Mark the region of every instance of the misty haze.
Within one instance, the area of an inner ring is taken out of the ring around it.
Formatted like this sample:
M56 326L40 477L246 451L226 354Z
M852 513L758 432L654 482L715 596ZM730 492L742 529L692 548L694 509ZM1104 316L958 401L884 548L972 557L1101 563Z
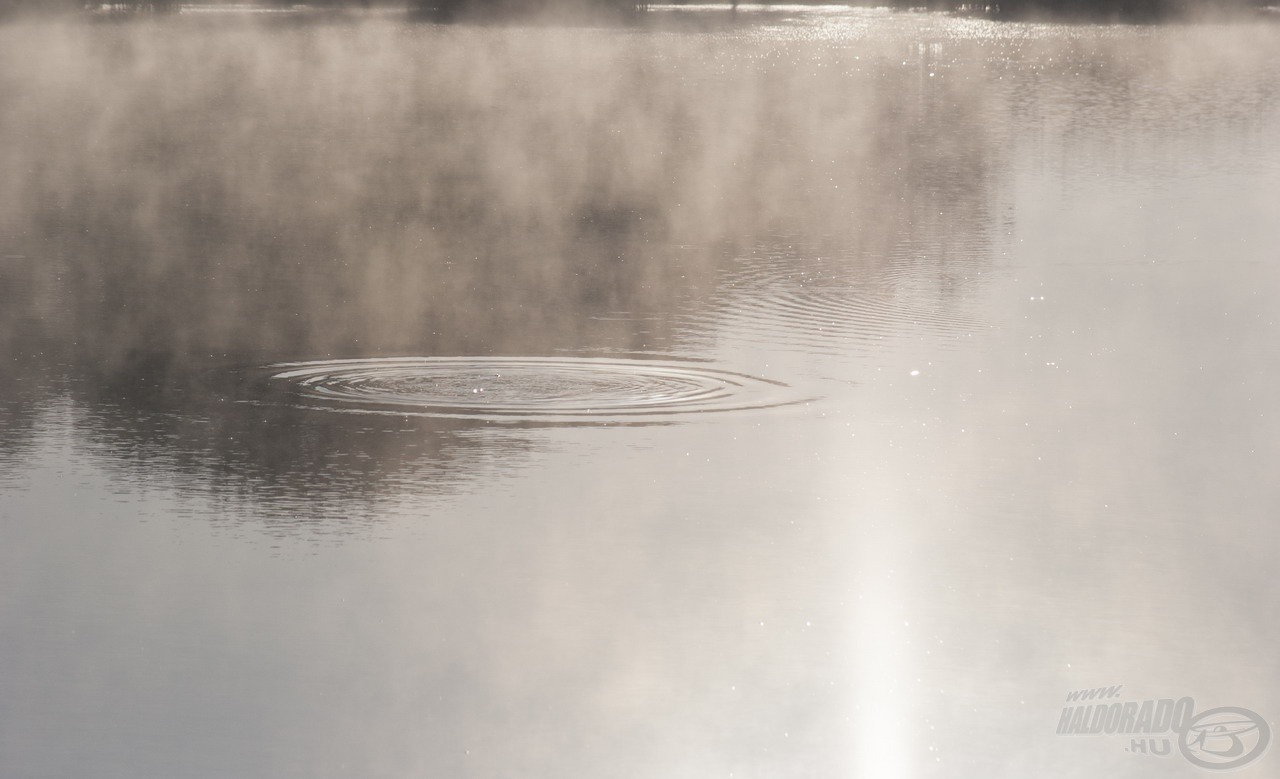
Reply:
M492 3L43 4L0 0L0 777L400 777L1009 779L1071 777L1275 776L1280 758L1265 749L1279 722L1280 413L1280 11L1247 3L1019 3L880 8L833 5L637 5Z

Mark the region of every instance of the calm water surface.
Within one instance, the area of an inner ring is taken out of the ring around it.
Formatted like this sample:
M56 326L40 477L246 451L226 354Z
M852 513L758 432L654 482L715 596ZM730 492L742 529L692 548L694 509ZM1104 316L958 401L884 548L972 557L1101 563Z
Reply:
M1188 777L1202 774L1167 732L1168 759L1129 750L1133 736L1057 734L1069 691L1123 684L1116 701L1193 697L1196 710L1244 706L1275 731L1278 720L1280 425L1274 402L1280 371L1280 26L1114 27L1023 25L840 8L688 9L660 8L627 27L435 26L398 17L196 14L126 23L15 23L0 28L0 769L2 777ZM1237 775L1273 776L1279 758L1268 754Z

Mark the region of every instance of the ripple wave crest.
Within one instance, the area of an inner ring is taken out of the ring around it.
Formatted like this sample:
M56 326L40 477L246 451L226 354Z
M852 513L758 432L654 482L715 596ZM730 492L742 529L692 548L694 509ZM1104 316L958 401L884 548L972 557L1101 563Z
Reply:
M290 392L297 400L340 411L542 421L627 422L632 418L765 408L797 402L785 384L690 363L636 359L418 357L339 360L270 365L271 381Z

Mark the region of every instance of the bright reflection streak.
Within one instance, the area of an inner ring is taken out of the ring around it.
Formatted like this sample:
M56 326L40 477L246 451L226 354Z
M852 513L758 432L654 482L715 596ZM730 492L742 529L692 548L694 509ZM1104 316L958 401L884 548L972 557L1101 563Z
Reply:
M907 698L906 671L908 641L897 562L903 558L895 550L897 544L887 530L892 524L881 519L885 514L878 513L867 525L867 534L861 538L856 586L857 598L851 605L855 626L854 654L855 678L853 725L850 738L855 775L883 779L914 776L909 753L912 746L907 720L910 703Z

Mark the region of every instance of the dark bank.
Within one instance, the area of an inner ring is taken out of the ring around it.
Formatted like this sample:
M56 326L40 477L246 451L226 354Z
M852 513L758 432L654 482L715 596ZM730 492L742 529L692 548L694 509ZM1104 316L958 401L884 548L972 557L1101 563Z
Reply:
M891 0L881 3L849 3L850 7L882 5L902 10L944 12L1008 20L1048 19L1070 21L1150 23L1159 21L1255 18L1269 3L1265 0L1008 0L971 2L967 0ZM583 17L626 18L650 8L649 0L413 0L394 2L383 0L313 0L304 4L282 0L259 0L255 3L219 3L215 0L197 5L204 7L253 7L284 10L360 10L398 8L424 18L441 21L539 17L579 18ZM106 14L175 13L187 5L176 0L155 0L107 3L85 2L81 0L0 0L0 18L81 13ZM737 10L737 1L724 4L727 9Z

